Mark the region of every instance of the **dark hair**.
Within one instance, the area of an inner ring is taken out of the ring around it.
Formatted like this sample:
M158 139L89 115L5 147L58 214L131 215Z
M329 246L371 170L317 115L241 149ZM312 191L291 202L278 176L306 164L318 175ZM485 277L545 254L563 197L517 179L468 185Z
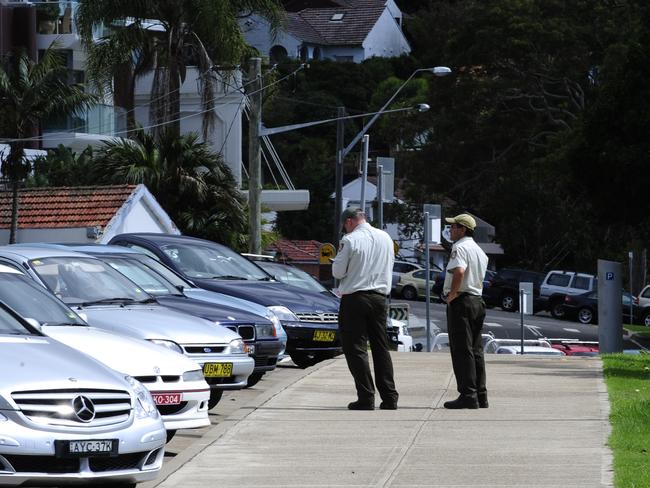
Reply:
M356 220L358 220L361 216L361 218L365 218L365 213L359 208L354 208L348 207L350 208L345 209L341 215L341 223L345 223L345 221L349 218Z
M466 227L465 228L465 236L468 237L473 237L474 235L474 230L470 229Z

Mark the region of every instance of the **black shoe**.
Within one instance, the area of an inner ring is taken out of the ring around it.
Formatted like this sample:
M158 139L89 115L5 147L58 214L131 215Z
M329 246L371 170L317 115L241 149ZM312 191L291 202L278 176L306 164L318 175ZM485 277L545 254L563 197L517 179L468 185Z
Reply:
M385 410L397 410L397 403L395 402L386 402L382 401L379 407L380 409Z
M374 410L374 407L375 408L373 404L359 401L355 401L348 404L348 409L351 410Z
M488 396L479 396L478 400L479 408L487 408L489 407L489 403L487 397Z
M459 396L456 400L444 402L444 408L449 409L478 409L479 405L478 400L475 398Z

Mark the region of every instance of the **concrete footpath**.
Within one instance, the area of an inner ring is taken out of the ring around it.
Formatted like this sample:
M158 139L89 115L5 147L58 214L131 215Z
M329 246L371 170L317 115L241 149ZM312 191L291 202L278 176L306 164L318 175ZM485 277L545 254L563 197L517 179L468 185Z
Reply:
M353 384L344 359L339 357L303 371L248 401L223 422L211 429L191 446L178 454L160 479L140 486L151 487L385 487L597 487L612 486L611 453L605 445L609 432L607 392L602 377L602 364L598 358L554 358L489 355L487 364L490 409L446 411L441 404L457 396L448 353L394 353L396 383L400 394L399 409L395 411L347 411L347 403L355 399Z

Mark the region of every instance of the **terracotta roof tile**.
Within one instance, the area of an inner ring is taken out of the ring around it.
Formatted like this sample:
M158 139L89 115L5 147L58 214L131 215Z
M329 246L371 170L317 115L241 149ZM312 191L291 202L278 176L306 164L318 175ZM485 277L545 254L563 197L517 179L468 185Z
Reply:
M267 251L275 251L278 259L282 260L298 262L319 262L321 242L314 240L280 240L267 247Z
M119 186L87 187L56 187L21 189L19 199L19 216L18 227L23 229L30 228L67 228L100 226L104 228L135 190L136 185L123 185ZM0 191L0 228L7 229L11 224L11 213L12 193L8 191Z

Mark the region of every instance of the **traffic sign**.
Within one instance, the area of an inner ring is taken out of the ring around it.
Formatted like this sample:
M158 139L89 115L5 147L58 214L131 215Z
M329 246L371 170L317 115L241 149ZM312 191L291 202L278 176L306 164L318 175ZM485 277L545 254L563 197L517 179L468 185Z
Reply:
M320 250L319 254L320 256L319 261L321 265L330 264L331 260L336 256L336 250L333 244L325 243L320 246Z

